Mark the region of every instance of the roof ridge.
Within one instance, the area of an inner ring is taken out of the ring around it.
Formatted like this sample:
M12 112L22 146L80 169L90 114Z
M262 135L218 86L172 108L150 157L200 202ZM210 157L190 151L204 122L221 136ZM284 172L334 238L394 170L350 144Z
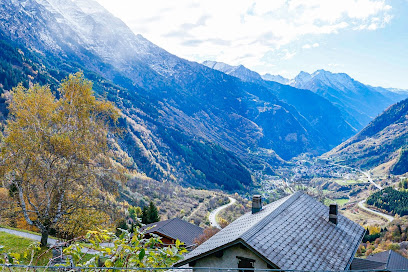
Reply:
M274 210L268 215L266 216L252 227L250 228L242 234L236 239L241 238L245 240L248 239L265 227L270 221L273 218L277 216L284 210L288 207L303 194L301 191L298 191L293 194L285 201L281 204Z
M390 248L388 251L389 252L387 260L385 264L385 269L389 268L388 267L391 255L393 252Z

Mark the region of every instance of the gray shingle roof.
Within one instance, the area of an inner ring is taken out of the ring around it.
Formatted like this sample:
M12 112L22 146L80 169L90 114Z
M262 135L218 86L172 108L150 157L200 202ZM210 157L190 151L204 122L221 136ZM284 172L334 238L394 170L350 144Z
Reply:
M155 233L160 234L169 238L178 239L186 245L184 246L190 246L194 244L194 239L201 235L203 232L202 228L178 218L170 219L150 224L146 225L141 229L145 229L149 227L154 227L145 232L148 233Z
M275 265L282 269L325 270L341 270L349 268L352 260L365 231L362 227L340 214L337 226L328 221L329 208L304 193L298 192L290 196L286 197L267 205L259 212L254 214L248 213L239 218L191 252L185 256L185 260L176 264L178 266L200 258L236 242L242 242Z
M385 263L358 258L354 258L350 267L351 270L368 270L370 269L375 270L384 269L385 267Z
M401 269L408 269L408 259L402 256L396 252L392 250L387 250L389 251L386 251L374 254L367 257L366 260L379 262L384 264L386 266L384 267L386 270Z

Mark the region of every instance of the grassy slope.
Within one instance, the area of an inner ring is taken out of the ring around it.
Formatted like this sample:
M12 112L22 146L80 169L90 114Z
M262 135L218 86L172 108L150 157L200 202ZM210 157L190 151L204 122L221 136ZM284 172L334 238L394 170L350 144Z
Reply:
M35 243L35 241L25 238L3 232L0 232L0 245L4 246L4 252L11 253L20 253L22 256L31 244ZM33 261L33 265L47 265L48 261L52 256L51 250L46 250L42 249L35 257ZM23 261L23 263L28 263L28 261Z
M35 241L10 234L4 232L0 232L0 245L4 246L4 251L7 252L19 253L21 254Z

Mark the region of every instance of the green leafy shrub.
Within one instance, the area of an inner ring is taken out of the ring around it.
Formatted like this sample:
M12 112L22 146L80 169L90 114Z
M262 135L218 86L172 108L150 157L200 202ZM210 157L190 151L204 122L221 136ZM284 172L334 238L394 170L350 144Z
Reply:
M0 245L0 263L1 265L6 264L14 265L19 264L26 264L31 265L33 262L35 255L36 257L41 250L41 249L38 242L33 242L35 243L30 244L27 248L23 253L11 252L6 252L4 246Z
M99 231L89 231L85 237L92 246L90 247L97 252L91 259L87 258L88 254L82 250L87 247L82 243L77 242L64 249L64 254L71 256L72 264L77 267L119 267L123 268L134 267L168 267L182 258L182 254L187 252L178 239L175 244L176 245L164 247L162 242L158 236L154 235L147 239L145 237L145 231L140 231L137 226L133 233L124 230L119 237L112 233L105 230ZM71 265L71 261L66 265Z

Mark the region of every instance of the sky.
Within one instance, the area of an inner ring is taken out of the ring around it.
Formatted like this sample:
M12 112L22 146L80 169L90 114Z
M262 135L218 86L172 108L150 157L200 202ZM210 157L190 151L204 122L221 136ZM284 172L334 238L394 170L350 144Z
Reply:
M288 78L294 78L301 70L311 73L321 68L334 72L344 72L363 83L378 86L408 89L408 0L248 0L151 0L147 1L135 0L96 0L113 14L124 21L136 34L140 34L152 42L173 54L192 61L202 62L206 60L220 61L233 65L242 65L261 74L279 74Z

